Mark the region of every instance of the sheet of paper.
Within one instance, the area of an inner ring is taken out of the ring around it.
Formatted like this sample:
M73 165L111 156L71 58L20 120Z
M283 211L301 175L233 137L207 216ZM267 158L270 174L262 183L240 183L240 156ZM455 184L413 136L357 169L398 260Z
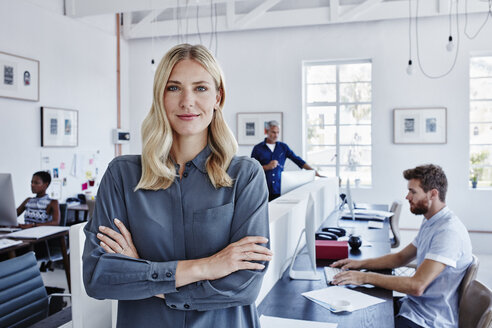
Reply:
M330 323L313 321L309 321L283 318L267 316L262 315L260 318L260 323L262 328L276 328L280 327L285 328L335 328L339 325L335 323Z
M5 235L9 238L26 239L37 239L52 235L62 231L65 231L70 229L69 227L55 226L40 226L21 230Z
M365 308L380 303L385 302L385 300L362 293L351 289L338 286L335 286L303 293L302 295L311 300L333 311L334 307L332 305L334 301L341 300L345 300L350 302L350 311L353 311Z

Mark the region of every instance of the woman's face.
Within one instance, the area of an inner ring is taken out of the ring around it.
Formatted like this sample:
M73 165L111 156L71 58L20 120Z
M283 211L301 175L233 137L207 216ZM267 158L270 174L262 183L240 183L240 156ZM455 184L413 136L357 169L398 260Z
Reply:
M41 192L46 191L47 187L48 187L46 182L45 184L39 176L33 176L31 182L31 192L37 194Z
M179 62L175 65L168 80L164 94L164 104L167 117L173 130L175 136L198 136L206 140L207 136L207 128L211 122L213 115L214 109L220 102L220 93L216 90L216 86L210 73L207 72L203 66L196 61L190 59L186 59Z

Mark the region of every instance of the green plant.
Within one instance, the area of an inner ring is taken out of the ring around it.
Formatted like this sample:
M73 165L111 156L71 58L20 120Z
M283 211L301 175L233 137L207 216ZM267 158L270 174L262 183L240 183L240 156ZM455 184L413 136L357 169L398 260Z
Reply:
M481 179L483 174L484 168L482 165L484 164L489 155L489 153L486 149L477 153L475 153L471 154L470 159L471 168L470 179L471 181L476 183L479 179Z

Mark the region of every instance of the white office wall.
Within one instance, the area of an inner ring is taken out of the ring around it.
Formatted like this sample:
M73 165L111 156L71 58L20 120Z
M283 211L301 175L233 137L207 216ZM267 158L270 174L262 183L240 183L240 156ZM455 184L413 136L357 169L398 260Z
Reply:
M99 179L114 154L111 131L116 127L116 38L110 26L116 26L114 15L96 17L99 27L94 27L83 20L79 20L63 16L59 1L46 1L2 0L0 6L0 51L40 60L40 100L37 102L0 98L0 172L8 172L13 174L15 198L18 204L31 195L30 182L32 174L41 168L41 154L48 155L51 159L50 167L58 167L62 160L66 166L65 172L59 172L67 178L67 186L63 188L62 195L63 199L81 192L81 183L86 181L84 174L74 177L68 173L72 164L73 154L89 155L96 150L100 150L99 163L100 168ZM74 148L42 148L40 138L40 106L74 109L79 110L79 146ZM123 127L128 127L128 86L126 78L122 85L122 117ZM126 76L128 44L122 39L122 77ZM128 145L123 150L130 149Z
M470 41L461 36L459 53L455 69L445 78L436 80L425 78L416 68L412 76L406 75L406 66L408 59L408 22L404 20L388 21L226 33L219 34L218 57L226 76L227 90L225 117L232 130L236 133L236 112L283 111L283 138L297 154L303 154L302 107L302 60L372 59L373 65L373 185L370 189L353 190L354 199L360 202L389 203L395 199L405 200L406 184L401 173L404 169L423 163L435 163L443 166L449 180L448 205L464 222L470 230L492 230L492 216L488 208L488 201L492 195L492 191L468 190L468 110L469 106L468 67L470 54L486 53L492 54L492 24L488 23L477 39ZM151 56L159 57L176 42L176 38L156 38L153 47L150 40L130 40L130 84L131 130L134 136L139 136L141 122L147 113L151 103L153 73L150 68ZM395 145L392 141L393 124L392 117L393 109L406 107L446 107L448 116L448 139L446 145ZM419 19L420 35L420 51L423 67L432 74L442 73L452 64L453 56L445 50L448 34L447 18ZM401 227L418 228L421 219L410 214L406 202L402 217ZM472 238L476 252L490 252L484 241L491 235L473 233ZM469 17L469 31L475 31L485 15ZM135 137L131 144L131 152L141 152L140 138ZM252 147L240 147L240 154L249 155ZM198 36L188 38L189 43L198 43ZM207 46L210 39L208 35L201 37ZM413 62L417 66L415 43ZM287 169L296 168L291 163Z

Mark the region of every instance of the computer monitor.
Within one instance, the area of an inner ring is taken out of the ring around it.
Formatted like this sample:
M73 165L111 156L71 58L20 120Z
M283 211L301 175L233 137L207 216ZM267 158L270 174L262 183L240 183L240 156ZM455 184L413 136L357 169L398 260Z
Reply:
M2 191L2 195L0 198L0 226L18 226L16 209L11 174L5 173L0 173L0 190Z
M302 231L300 236L293 256L291 262L289 271L289 275L291 279L311 280L319 280L321 279L316 269L316 261L315 238L315 234L318 227L316 223L317 222L316 215L316 211L313 197L311 193L310 193L307 201L307 205L305 219L305 227ZM310 270L303 271L299 270L294 270L293 267L296 258L300 249L300 244L302 237L302 233L305 233L306 241L306 246L310 262Z
M355 220L354 207L354 205L351 194L350 181L350 179L347 179L346 186L346 196L345 200L347 204L350 215L351 216L353 220Z
M284 195L286 193L312 181L314 181L316 172L313 170L301 170L297 171L283 171L281 177L281 195Z

